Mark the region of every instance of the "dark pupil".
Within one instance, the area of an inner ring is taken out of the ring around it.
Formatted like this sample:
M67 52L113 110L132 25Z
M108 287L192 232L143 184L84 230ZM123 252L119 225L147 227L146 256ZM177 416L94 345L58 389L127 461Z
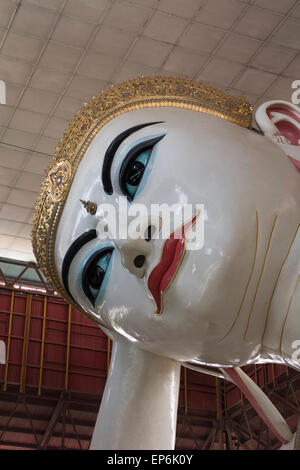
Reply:
M126 176L126 183L131 185L133 186L137 186L140 182L144 172L145 166L144 164L138 161L135 161L131 164L130 164L125 176Z
M99 289L102 283L105 273L105 272L100 266L96 265L97 266L92 266L87 275L89 285L94 289L97 290Z

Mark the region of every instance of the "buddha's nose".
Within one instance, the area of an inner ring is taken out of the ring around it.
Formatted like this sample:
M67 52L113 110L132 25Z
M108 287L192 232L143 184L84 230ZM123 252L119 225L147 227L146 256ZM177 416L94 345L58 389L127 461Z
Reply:
M122 233L122 238L117 236L112 240L121 253L122 261L123 266L132 274L139 278L144 277L147 260L152 251L152 238L159 232L161 225L161 217L140 216L142 217L137 217L128 225L127 234ZM97 233L99 233L105 229L106 233L110 230L104 219L97 224Z
M145 239L140 238L136 239L117 240L115 241L116 245L121 253L123 266L132 274L140 278L144 277L145 271L145 266L147 258L150 254L152 250L151 246Z

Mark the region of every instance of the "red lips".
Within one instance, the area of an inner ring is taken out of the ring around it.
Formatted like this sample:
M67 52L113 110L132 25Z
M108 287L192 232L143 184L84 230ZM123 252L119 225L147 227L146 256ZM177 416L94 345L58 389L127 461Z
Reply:
M166 290L173 279L176 273L185 251L185 233L195 222L199 214L196 214L191 220L174 231L166 241L164 245L160 262L151 272L148 279L148 287L156 303L157 309L157 314L160 314L162 310L162 296L165 290Z

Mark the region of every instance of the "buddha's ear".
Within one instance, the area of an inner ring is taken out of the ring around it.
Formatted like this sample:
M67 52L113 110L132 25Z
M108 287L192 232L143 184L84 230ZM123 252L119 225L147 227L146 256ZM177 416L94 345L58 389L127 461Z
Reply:
M262 104L257 110L255 114L255 119L262 133L269 138L279 146L298 170L300 171L300 110L298 106L289 102L280 100L274 100Z
M300 110L298 106L289 102L280 100L273 100L262 104L257 110L255 114L255 119L261 131L267 136L277 136L277 143L288 144L295 146L300 146Z

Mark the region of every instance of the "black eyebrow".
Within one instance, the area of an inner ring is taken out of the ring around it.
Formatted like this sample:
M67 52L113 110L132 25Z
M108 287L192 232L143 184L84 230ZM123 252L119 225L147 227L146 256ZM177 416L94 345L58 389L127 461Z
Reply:
M62 281L66 291L71 298L75 301L75 300L70 292L69 285L68 277L70 266L74 257L81 248L87 243L93 239L97 237L96 230L92 229L80 235L71 245L68 249L64 258L62 266Z
M132 134L137 131L145 127L156 124L162 123L162 121L158 122L146 123L132 127L121 133L112 141L107 150L105 154L102 169L102 180L104 191L109 195L113 194L113 189L111 179L111 168L113 161L115 155L119 147L124 140Z

